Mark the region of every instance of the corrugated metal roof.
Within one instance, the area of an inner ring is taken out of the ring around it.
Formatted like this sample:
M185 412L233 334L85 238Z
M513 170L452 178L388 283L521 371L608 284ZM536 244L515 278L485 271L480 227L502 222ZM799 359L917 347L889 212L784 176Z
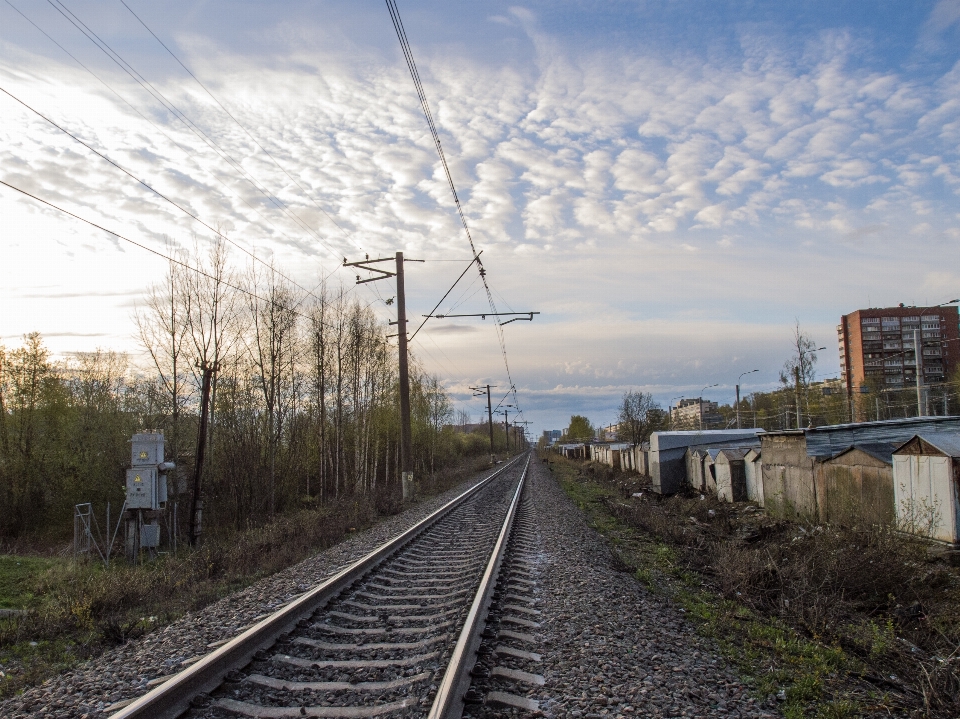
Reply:
M960 432L948 433L920 433L914 436L919 437L945 454L953 458L960 458ZM899 445L894 452L896 452L915 437L911 437Z
M836 459L855 449L862 451L878 460L892 465L892 454L898 446L898 443L886 442L880 442L878 443L857 443L837 453L830 459Z
M832 456L852 445L861 444L887 443L902 444L918 434L955 434L960 432L960 417L920 417L851 424L825 426L803 430L806 438L806 450L808 456Z
M743 450L745 453L751 449L756 449L759 453L760 445L760 440L758 436L754 441L745 440L741 440L737 442L724 442L696 445L689 448L689 450L699 451L701 455L707 452L711 452L714 457L717 451L725 449Z
M674 431L655 432L651 435L650 442L651 451L662 451L670 449L725 443L746 442L763 433L763 429L726 430Z
M718 452L717 459L721 457L725 458L728 462L730 461L743 460L748 450L740 449L722 449Z

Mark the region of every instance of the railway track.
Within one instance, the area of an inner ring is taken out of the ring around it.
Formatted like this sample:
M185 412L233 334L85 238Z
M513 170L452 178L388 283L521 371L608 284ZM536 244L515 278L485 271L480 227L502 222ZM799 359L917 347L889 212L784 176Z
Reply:
M532 618L531 598L521 596L533 583L516 576L525 566L513 555L524 550L524 484L530 454L520 456L413 527L298 598L117 713L111 719L162 719L183 716L198 719L245 716L261 718L304 717L425 717L443 719L462 716L465 705L476 709L488 691L494 702L523 709L535 709L535 702L487 687L498 680L528 682L534 675L491 665L491 639L506 647L500 654L515 661L533 653L507 647L513 633L532 641L531 635L499 629L509 594L513 612Z

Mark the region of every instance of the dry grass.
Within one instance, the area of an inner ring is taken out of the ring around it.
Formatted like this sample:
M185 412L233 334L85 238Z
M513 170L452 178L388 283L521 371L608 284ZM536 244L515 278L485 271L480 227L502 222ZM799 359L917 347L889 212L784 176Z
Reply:
M189 611L199 609L237 589L283 569L342 540L346 535L373 524L379 516L395 514L402 509L399 491L381 493L375 501L346 498L319 509L304 509L247 531L206 537L201 547L134 567L117 560L106 570L100 563L61 561L37 576L30 587L29 614L0 620L0 698L10 696L76 663L167 623ZM420 481L420 496L427 497L446 491L489 464L489 458L471 458Z
M664 498L649 491L649 482L634 475L616 473L606 466L589 464L578 467L581 479L603 486L606 511L619 522L648 534L673 549L678 573L693 572L723 597L762 615L780 620L823 646L840 648L858 670L857 680L894 696L892 703L916 717L960 717L960 573L926 543L882 526L816 526L771 519L748 503L732 505L696 494Z

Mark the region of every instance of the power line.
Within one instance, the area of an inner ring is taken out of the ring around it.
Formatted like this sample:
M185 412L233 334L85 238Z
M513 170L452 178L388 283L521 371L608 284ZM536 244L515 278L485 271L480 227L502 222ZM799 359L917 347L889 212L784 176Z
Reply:
M414 58L395 0L385 0L396 33L423 111L448 182L449 187L473 254L477 261L492 313L496 313L496 306L485 275L485 270L479 261L477 252L443 149L442 145ZM509 382L514 392L516 405L519 405L510 371L502 326L497 319L495 326Z
M272 229L289 241L293 241L287 233L280 229L245 197L230 188L217 174L204 170L197 161L195 154L183 146L126 99L106 81L65 48L35 22L9 0L3 1L68 56L83 69L91 75L122 102L182 152L198 170L207 174L223 188L225 192L241 201ZM331 274L341 268L337 265Z
M256 261L266 266L299 289L319 299L315 294L261 259L235 242L215 228L208 224L199 217L149 184L144 180L138 177L110 158L102 153L80 138L2 87L0 87L0 91L56 128L138 183L200 224Z
M126 242L199 275L219 282L226 286L247 296L262 302L274 302L249 290L226 281L190 264L152 248L85 218L25 190L0 179L0 184L9 188L46 206ZM315 317L296 311L297 304L287 308L292 314L309 321L315 321ZM328 323L321 323L326 327L336 328ZM276 272L275 268L270 267L272 271Z
M38 202L82 222L157 256L207 278L215 280L230 288L256 299L263 301L268 301L252 292L219 278L189 264L129 238L39 197L25 190L0 179L1 184ZM295 312L299 316L309 320L308 316Z
M153 31L140 16L135 13L125 0L119 0L124 6L157 41L183 69L187 72L228 117L236 123L259 148L267 155L277 168L281 170L320 211L347 237L348 233L331 216L274 157L257 139L220 101L207 87Z
M450 293L452 291L474 263L479 260L479 255L477 259L472 260L457 279L431 311L429 315L425 317L423 321L411 337L411 341L415 338L417 334L424 325L430 318L439 306Z
M315 230L308 225L281 200L271 193L236 160L198 126L170 100L158 90L118 53L81 20L60 0L46 0L59 13L159 103L191 132L260 192L267 200L278 208L304 230L315 237L322 246L335 256L339 256L338 252L334 251Z

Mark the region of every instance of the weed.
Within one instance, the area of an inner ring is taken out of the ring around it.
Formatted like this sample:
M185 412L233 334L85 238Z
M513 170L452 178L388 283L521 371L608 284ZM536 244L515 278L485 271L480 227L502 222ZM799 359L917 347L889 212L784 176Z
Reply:
M743 673L752 677L757 694L765 697L784 691L780 710L790 718L816 715L818 719L843 719L872 711L910 713L931 717L960 717L960 660L955 649L960 643L960 575L944 563L932 564L925 544L886 527L866 525L816 527L767 517L750 506L729 504L696 494L661 497L649 491L649 484L636 475L617 474L607 467L555 458L550 463L562 485L598 528L616 527L619 553L636 567L635 575L649 587L656 576L658 591L668 591Z
M854 702L847 700L837 700L824 703L817 709L816 719L852 719L858 715L859 711L858 705Z
M319 508L303 509L247 531L209 535L199 548L161 557L140 567L117 562L106 568L101 563L0 556L0 601L31 610L27 614L0 619L0 698L10 696L109 648L141 635L284 568L342 540L347 534L370 525L378 518L375 506L347 499ZM421 493L445 491L463 479L464 473L479 470L472 459L457 472L448 469L423 482Z

